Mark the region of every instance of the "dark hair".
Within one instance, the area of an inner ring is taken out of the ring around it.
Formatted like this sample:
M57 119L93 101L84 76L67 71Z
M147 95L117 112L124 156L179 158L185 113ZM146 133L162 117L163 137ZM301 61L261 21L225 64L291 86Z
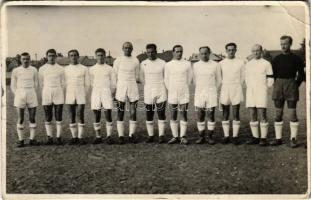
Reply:
M79 57L79 53L78 50L74 49L70 50L68 52L68 56L69 58L69 54L72 52L76 52L78 55Z
M151 43L146 45L146 49L152 49L157 50L157 46L155 44Z
M237 45L235 43L231 42L232 43L229 43L225 45L225 48L226 50L228 46L235 46L233 47L237 48Z
M207 48L210 54L211 51L209 46L203 46L199 48L199 52L200 50L205 48L206 50Z
M30 58L30 54L28 52L24 52L20 55L23 56L29 56Z
M126 44L130 44L133 49L133 44L132 43L127 41L128 42L124 42L122 46L122 50L124 46Z
M184 48L182 46L178 44L178 45L173 46L173 49L171 50L175 51L175 48Z
M291 45L293 40L292 37L287 35L284 35L280 37L280 40L283 40L288 39Z
M106 51L102 48L98 48L97 50L96 48L95 54L99 53L100 52L104 53L106 56Z
M57 54L55 49L49 49L48 51L47 49L46 55L48 55L48 53L52 53Z

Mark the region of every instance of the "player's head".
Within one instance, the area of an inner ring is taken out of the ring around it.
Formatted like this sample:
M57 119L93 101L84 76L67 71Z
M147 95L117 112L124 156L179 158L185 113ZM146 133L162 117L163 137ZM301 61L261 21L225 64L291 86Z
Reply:
M155 60L157 57L157 46L154 44L147 44L146 47L146 51L148 58L148 59L153 60Z
M55 49L49 49L49 51L48 49L46 53L47 63L51 64L55 64L56 60L57 54Z
M78 64L79 54L78 50L74 49L69 51L68 52L68 57L70 61L71 64Z
M256 44L252 47L252 51L251 49L253 55L255 59L260 59L262 56L262 46L258 44Z
M234 43L232 42L227 44L226 43L225 47L227 54L228 58L232 59L233 57L234 59L237 49L237 45Z
M291 47L293 41L291 36L286 35L282 35L284 36L281 36L280 40L282 52L287 53L290 51L290 47Z
M173 59L180 60L182 57L183 51L183 47L180 45L175 45L172 50L173 52Z
M131 42L125 42L122 47L122 49L124 53L125 56L131 56L131 54L133 50L133 46Z
M28 67L30 64L30 54L27 52L23 52L25 53L22 53L20 58L22 66L24 67Z
M103 48L100 48L96 49L95 53L96 59L98 64L103 64L105 63L106 53L104 49Z
M199 48L199 55L201 60L204 61L208 61L209 59L209 58L211 51L209 47L207 46L203 46Z

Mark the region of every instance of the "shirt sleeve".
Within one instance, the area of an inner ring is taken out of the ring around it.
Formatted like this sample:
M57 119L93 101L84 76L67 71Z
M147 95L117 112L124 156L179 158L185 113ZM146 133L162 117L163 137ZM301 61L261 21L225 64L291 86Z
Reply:
M92 72L92 67L90 67L88 71L89 71L90 85L90 87L93 87L94 78L94 74Z
M241 84L243 84L245 81L245 63L243 60L241 68L240 75Z
M63 67L61 70L61 87L64 89L66 86L65 73L65 71Z
M272 86L274 82L273 75L272 65L268 62L267 61L266 70L267 84L268 87L271 87Z
M221 67L219 63L218 63L216 67L216 82L217 88L219 88L221 84L222 80L221 71Z
M68 69L67 70L65 66L64 68L64 75L65 85L65 89L67 87L68 83L67 71Z
M38 89L39 85L38 74L38 72L36 68L34 68L34 83L35 89Z
M112 92L114 92L116 89L116 76L114 72L113 71L112 69L110 75L110 80L111 84L110 84Z
M138 82L139 84L140 80L140 64L138 60L137 61L135 71L136 82Z
M273 75L274 79L276 79L277 75L277 66L278 64L277 57L273 59L271 65L272 63L272 67Z
M44 74L43 69L41 66L39 69L38 76L39 84L40 88L43 88L43 82L44 84L43 76L43 72Z
M145 72L143 63L141 63L140 68L140 73L139 78L141 83L144 84L145 84L145 73L144 75Z
M297 62L298 72L297 79L296 79L298 87L299 87L305 78L304 67L304 66L303 62L301 58L297 56Z
M169 75L170 75L168 64L165 64L164 71L164 82L167 89L169 86L169 77L170 79Z
M193 72L193 75L192 80L194 85L196 85L196 77L197 79L196 74L196 70L195 63L192 68Z
M11 81L10 86L11 90L15 95L15 93L17 86L17 80L16 69L17 68L13 69L11 76Z
M117 82L118 80L117 81L118 76L118 72L119 68L118 70L119 66L119 59L118 58L114 61L113 66L113 73L115 74L116 80Z
M193 69L190 63L189 62L188 71L188 85L190 85L193 79Z
M90 87L90 77L88 68L86 68L85 71L85 80L84 78L85 82L85 86L87 92L88 91Z

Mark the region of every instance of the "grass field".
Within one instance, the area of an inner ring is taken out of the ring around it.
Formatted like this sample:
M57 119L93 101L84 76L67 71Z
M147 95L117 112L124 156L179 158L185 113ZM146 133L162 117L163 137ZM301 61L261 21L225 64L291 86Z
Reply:
M277 147L267 146L269 147L250 146L243 144L239 146L217 144L213 146L194 144L197 134L195 115L192 102L190 105L188 133L191 144L187 146L160 144L146 144L142 142L137 144L115 145L108 145L104 144L96 145L89 144L84 146L45 146L16 148L17 135L15 130L16 124L16 113L13 106L13 96L7 86L7 164L6 168L7 176L7 193L29 193L36 194L40 193L105 194L192 194L299 194L307 192L307 152L303 145L296 149L289 148L287 144ZM298 107L298 116L300 120L300 130L298 140L302 143L306 143L306 115L305 82L300 89L300 99ZM241 124L240 135L242 140L247 140L250 136L250 131L248 123L248 114L243 103L241 107ZM40 105L37 112L38 134L38 139L42 141L46 140L44 125L44 117L42 108ZM92 141L94 135L92 126L93 116L87 103L86 110L86 134L88 141ZM146 140L145 115L144 111L138 111L138 132L141 141ZM270 124L268 138L274 138L273 125L273 105L270 99L268 114ZM70 137L68 122L68 110L65 106L64 119L64 138L68 141ZM222 130L220 120L221 113L217 112L216 140L222 137ZM289 133L288 117L284 117L285 124L283 133L286 143L288 143ZM171 135L168 123L166 134L169 139ZM116 136L116 128L114 123L114 136ZM28 125L28 120L26 120L26 128ZM114 120L117 114L114 112Z

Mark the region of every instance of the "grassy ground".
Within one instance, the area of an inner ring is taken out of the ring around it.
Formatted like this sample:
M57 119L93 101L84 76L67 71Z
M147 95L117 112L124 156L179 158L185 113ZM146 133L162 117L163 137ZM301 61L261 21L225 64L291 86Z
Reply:
M277 147L270 147L248 146L244 144L239 146L217 144L213 146L193 144L197 136L195 115L192 102L190 108L188 133L191 144L187 146L160 144L146 144L142 142L138 144L114 145L109 146L105 144L95 145L90 144L83 146L45 146L16 148L17 135L15 130L16 124L16 113L13 106L13 95L7 88L7 187L7 193L67 193L108 194L112 193L123 194L209 194L295 194L305 193L307 189L307 152L303 145L296 149L289 148L287 144ZM298 116L300 120L300 131L298 139L303 144L306 139L306 115L305 84L299 89L301 91ZM247 111L243 103L241 110L241 137L245 142L250 136ZM43 111L41 105L37 111L38 131L38 139L42 141L46 139L45 135ZM92 127L93 117L87 103L86 112L86 126L88 141L92 141L94 135ZM138 111L138 118L139 122L137 131L142 141L146 138L145 116L143 111ZM270 100L268 113L270 125L268 138L273 138L273 105ZM68 109L65 107L64 118L64 138L69 141L70 135L68 124ZM216 136L218 141L222 135L220 119L221 112L217 112L217 119ZM289 132L288 118L285 117L284 137L288 144ZM168 123L166 134L169 139L171 135ZM114 134L116 137L116 130L114 126Z

